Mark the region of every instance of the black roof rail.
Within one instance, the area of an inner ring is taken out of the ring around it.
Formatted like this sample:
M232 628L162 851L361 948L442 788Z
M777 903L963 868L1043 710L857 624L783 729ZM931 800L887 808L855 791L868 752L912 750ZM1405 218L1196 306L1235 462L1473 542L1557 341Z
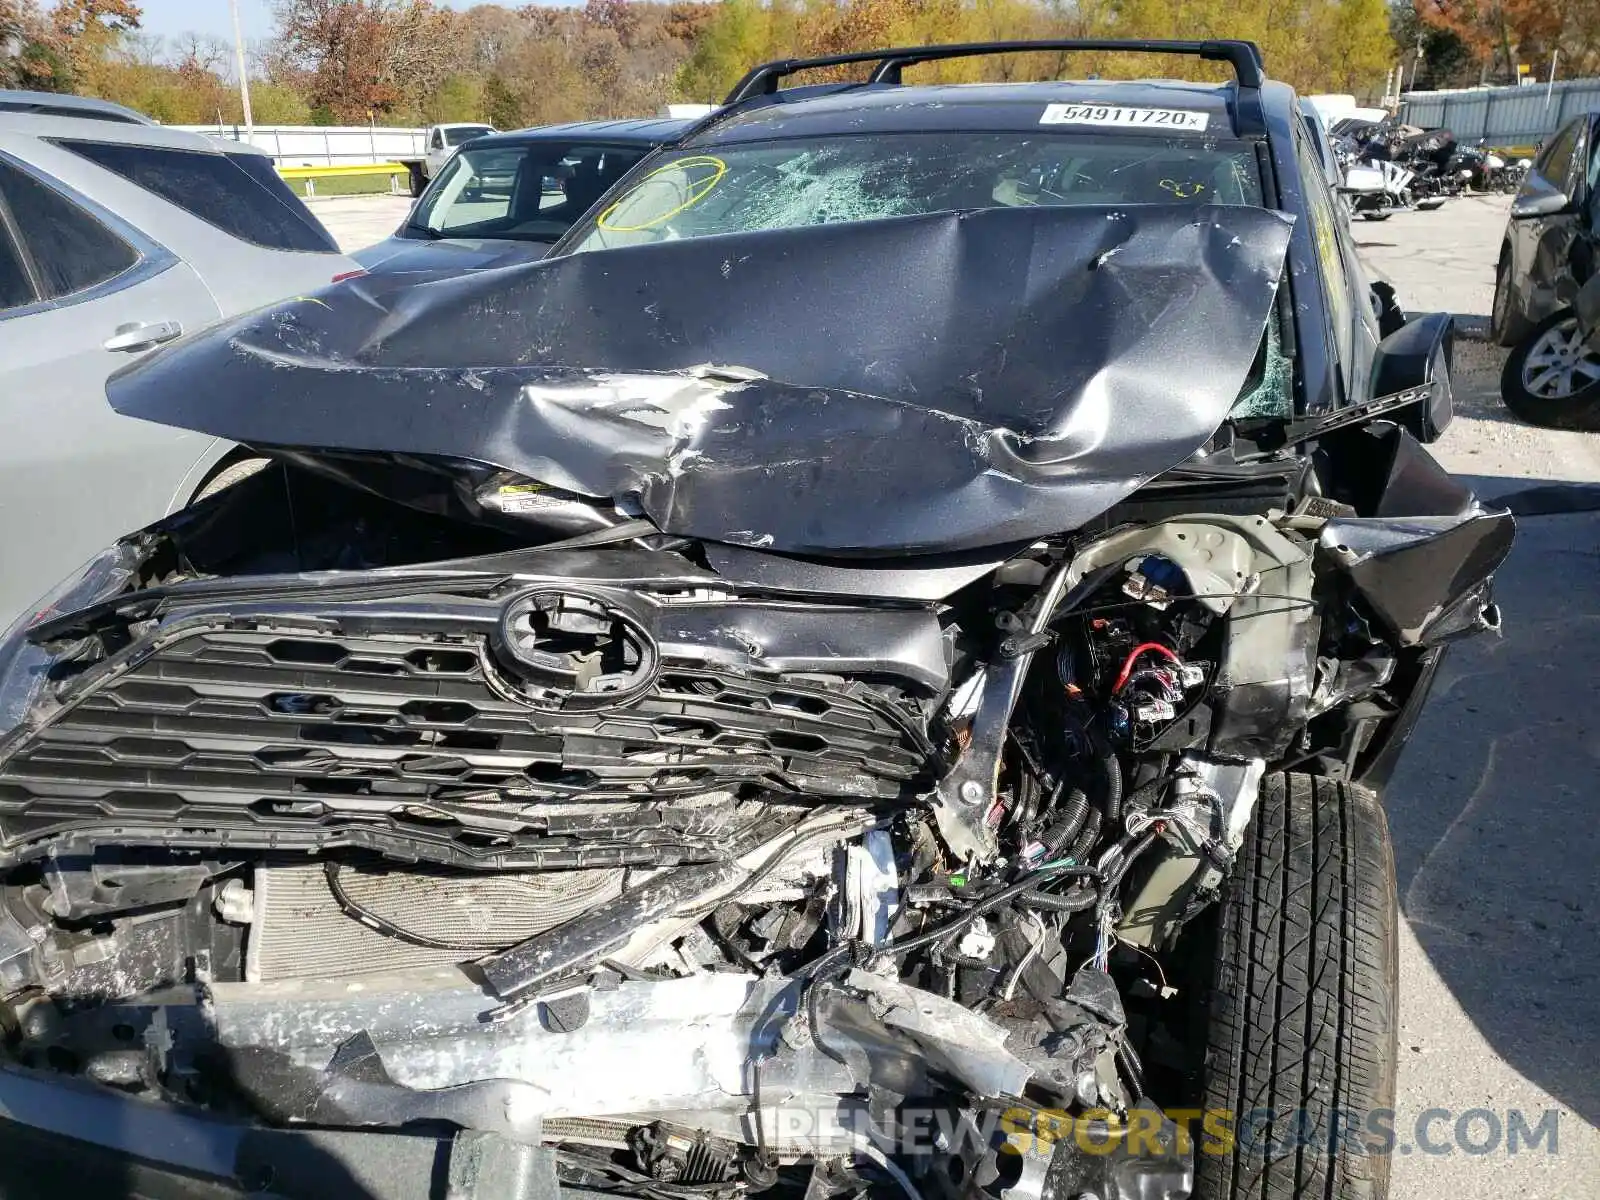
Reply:
M95 119L131 124L156 125L155 121L141 113L113 102L71 95L18 90L0 90L0 112L44 116Z
M732 89L723 104L731 106L756 96L777 93L780 80L799 71L860 63L877 63L867 82L899 84L904 67L940 60L1035 51L1094 51L1186 55L1230 64L1241 89L1259 89L1265 79L1265 67L1258 45L1242 40L1051 39L1047 40L1004 41L889 48L804 59L775 60L755 66Z

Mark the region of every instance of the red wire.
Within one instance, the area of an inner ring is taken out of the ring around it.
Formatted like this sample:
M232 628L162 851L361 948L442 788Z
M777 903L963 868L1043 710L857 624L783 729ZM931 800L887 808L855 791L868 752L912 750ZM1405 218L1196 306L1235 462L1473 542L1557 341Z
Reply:
M1142 654L1153 651L1164 655L1173 662L1181 665L1181 660L1178 655L1166 646L1156 643L1142 643L1135 647L1128 655L1117 677L1112 690L1113 695L1119 693L1126 684L1131 674L1136 661Z

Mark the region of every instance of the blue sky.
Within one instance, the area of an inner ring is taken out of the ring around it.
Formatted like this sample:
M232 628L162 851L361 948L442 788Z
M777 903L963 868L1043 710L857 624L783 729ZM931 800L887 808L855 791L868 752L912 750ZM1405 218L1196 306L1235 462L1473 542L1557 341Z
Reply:
M140 0L143 11L142 28L147 32L162 36L170 36L191 31L232 37L231 17L228 0ZM272 0L239 0L241 23L247 40L266 38L272 31ZM461 8L469 7L474 0L438 0L448 7ZM515 6L516 0L510 0L509 6Z
M141 26L146 32L163 36L170 36L191 31L232 37L231 17L228 0L143 0ZM246 39L264 38L270 34L272 25L270 0L239 0L241 21Z

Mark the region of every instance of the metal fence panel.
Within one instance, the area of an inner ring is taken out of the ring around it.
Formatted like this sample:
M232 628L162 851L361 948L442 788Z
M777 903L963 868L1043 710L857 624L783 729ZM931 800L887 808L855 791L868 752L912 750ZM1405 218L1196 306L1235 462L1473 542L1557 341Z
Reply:
M419 159L425 155L427 131L421 128L358 126L327 127L319 126L255 126L250 136L241 126L206 125L202 126L174 126L183 130L249 142L272 155L278 166L333 166L384 163L399 159Z
M1482 137L1495 146L1530 146L1548 138L1572 117L1600 108L1600 78L1558 81L1552 86L1543 84L1406 93L1401 99L1401 120L1426 128L1449 127L1461 141L1475 141Z

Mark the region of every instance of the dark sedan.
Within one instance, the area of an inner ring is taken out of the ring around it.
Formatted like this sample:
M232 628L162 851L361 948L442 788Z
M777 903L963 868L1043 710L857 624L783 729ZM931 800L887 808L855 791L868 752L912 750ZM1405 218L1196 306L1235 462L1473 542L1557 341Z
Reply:
M478 137L452 157L411 208L406 220L393 236L353 255L370 272L457 273L537 260L587 209L649 151L681 135L694 122L676 119L638 119L573 123Z
M1600 350L1580 327L1578 297L1585 284L1596 277L1597 220L1600 216L1600 111L1573 118L1540 151L1511 207L1497 267L1491 330L1496 341L1512 349L1502 374L1502 399L1513 413L1532 424L1569 429L1600 429Z

